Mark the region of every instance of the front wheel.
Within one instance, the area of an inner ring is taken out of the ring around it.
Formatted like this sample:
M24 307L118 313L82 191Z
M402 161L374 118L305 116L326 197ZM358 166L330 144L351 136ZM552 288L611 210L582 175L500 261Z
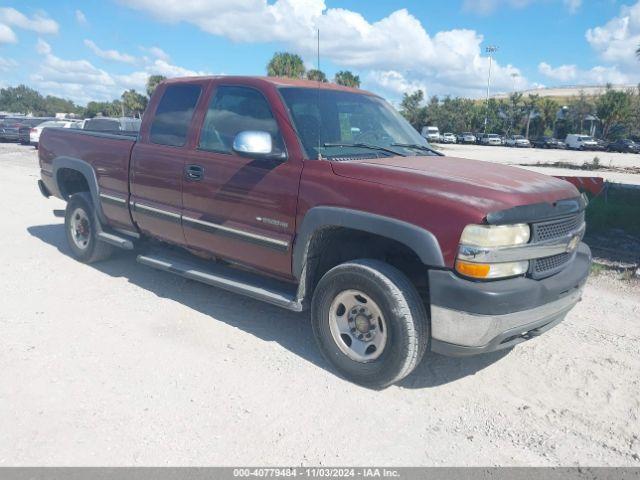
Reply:
M325 274L320 281L314 293L311 312L313 331L318 345L324 357L344 376L355 383L374 388L384 388L406 377L420 362L426 350L429 336L428 316L422 299L409 279L401 272L392 266L377 260L361 259L338 265Z
M78 260L85 263L91 263L108 258L112 254L113 250L112 246L98 240L97 235L98 231L92 205L86 193L76 193L70 197L66 207L65 220L65 227L67 240L73 257Z

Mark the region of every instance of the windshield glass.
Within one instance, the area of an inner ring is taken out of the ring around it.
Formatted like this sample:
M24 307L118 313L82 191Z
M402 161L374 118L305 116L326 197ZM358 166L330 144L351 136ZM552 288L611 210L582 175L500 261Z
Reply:
M343 158L351 156L365 157L389 156L393 153L354 145L359 144L385 148L403 155L431 155L431 153L406 146L398 146L393 144L413 144L425 147L429 145L426 141L397 111L381 98L370 95L334 90L318 90L307 88L283 87L280 91L307 154L309 158L318 158L319 153L325 158ZM350 144L347 148L330 144Z

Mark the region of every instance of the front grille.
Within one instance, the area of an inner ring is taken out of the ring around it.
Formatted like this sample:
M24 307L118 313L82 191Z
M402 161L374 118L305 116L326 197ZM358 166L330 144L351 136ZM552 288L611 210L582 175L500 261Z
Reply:
M547 222L539 223L533 225L533 237L534 241L538 242L550 240L562 237L567 235L571 232L579 229L584 222L584 212L573 216Z
M552 256L538 259L535 260L533 266L533 274L536 276L544 275L552 273L556 271L570 260L572 253L562 253L557 255Z
M534 242L542 242L564 237L578 230L584 224L585 214L582 212L573 216L551 221L534 224L532 226L532 236ZM566 264L572 260L574 256L574 252L565 252L553 256L536 259L531 262L530 275L534 278L538 279L550 276L558 272L564 268Z

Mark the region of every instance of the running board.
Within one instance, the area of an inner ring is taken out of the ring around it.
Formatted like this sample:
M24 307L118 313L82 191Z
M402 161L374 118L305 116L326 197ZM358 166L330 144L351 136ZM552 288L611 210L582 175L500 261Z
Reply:
M132 241L118 236L113 234L102 231L97 234L97 238L101 241L126 250L133 250L134 246Z
M297 300L295 286L275 280L270 280L261 276L215 263L211 261L202 261L198 259L185 259L162 254L153 255L138 255L137 261L142 264L154 268L179 275L185 278L197 281L235 293L243 295L275 305L279 307L298 312L303 310L301 301Z

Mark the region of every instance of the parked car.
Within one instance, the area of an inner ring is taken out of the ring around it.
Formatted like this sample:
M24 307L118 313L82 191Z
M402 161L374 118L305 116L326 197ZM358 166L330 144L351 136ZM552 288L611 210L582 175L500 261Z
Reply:
M481 143L483 145L487 145L498 146L503 145L502 141L500 136L496 134L485 134L482 136Z
M453 133L447 132L442 135L441 141L442 143L455 144L457 141L456 137Z
M8 117L0 120L0 141L5 142L17 142L19 139L19 130L24 120L23 118L18 118Z
M591 136L579 134L570 134L566 137L565 141L567 148L575 150L595 150L599 149L599 145Z
M505 145L510 147L527 148L531 147L531 143L528 139L521 135L513 135L505 140Z
M321 353L341 374L355 382L377 388L399 381L417 366L427 349L450 355L469 355L510 348L556 326L579 300L590 269L591 254L583 239L586 201L572 184L550 176L510 166L465 159L446 161L389 104L377 96L338 85L270 77L195 77L165 80L154 91L137 137L46 127L41 135L39 188L45 197L53 195L66 201L64 229L71 256L87 264L107 258L115 248L139 249L139 263L296 311L310 310L311 326Z
M131 117L95 117L84 121L82 128L85 130L107 132L115 132L136 133L140 130L141 121L140 119Z
M19 142L24 145L30 144L30 133L31 129L39 125L44 122L54 120L51 118L34 118L27 118L21 121L21 125L19 128Z
M61 129L80 129L82 125L78 122L69 120L49 120L51 121L46 121L30 129L30 144L31 144L38 148L40 137L42 132L46 129L52 128Z
M615 141L610 143L609 143L607 147L607 151L613 152L628 153L640 153L640 145L632 140L628 139L619 139Z
M422 130L421 135L425 138L430 142L432 143L439 142L440 140L440 135L438 127L434 126L426 126L422 128Z
M557 149L565 149L567 144L553 137L547 136L542 136L536 138L531 141L533 147L539 148L552 149L550 148Z
M476 137L473 133L469 132L465 132L460 134L457 136L457 143L466 144L472 144L476 142Z

